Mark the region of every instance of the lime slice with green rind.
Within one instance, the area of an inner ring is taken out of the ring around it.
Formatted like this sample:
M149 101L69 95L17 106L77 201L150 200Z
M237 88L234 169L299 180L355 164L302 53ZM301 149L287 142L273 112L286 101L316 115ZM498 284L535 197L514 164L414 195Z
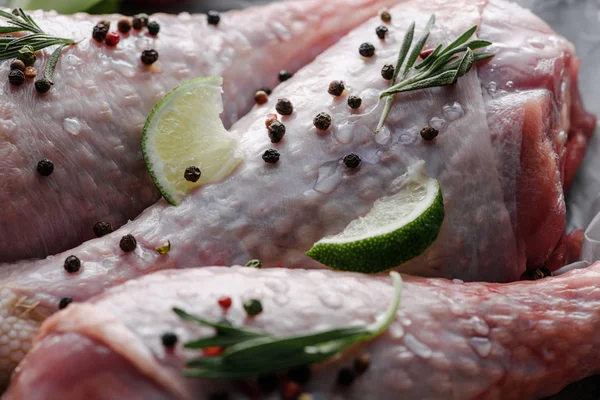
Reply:
M241 162L241 155L239 150L240 138L225 129L219 116L223 109L222 96L222 77L204 77L192 79L182 83L162 98L153 109L144 126L142 138L142 151L149 173L163 196L170 204L178 205L190 191L197 187L225 179ZM195 183L184 179L185 169L191 166L197 166L201 172L200 178Z
M409 168L408 172L397 180L395 193L377 200L370 211L363 217L353 220L341 233L321 239L306 254L317 261L334 269L367 273L377 273L397 267L423 253L437 239L444 217L444 207L441 189L438 181L425 175L422 161Z

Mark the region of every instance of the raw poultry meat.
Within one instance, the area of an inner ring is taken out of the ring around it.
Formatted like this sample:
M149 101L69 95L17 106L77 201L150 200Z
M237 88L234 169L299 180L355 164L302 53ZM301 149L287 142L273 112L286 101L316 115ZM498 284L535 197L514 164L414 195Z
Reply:
M181 321L170 309L176 306L215 322L225 316L217 300L223 295L232 297L232 305L225 315L234 326L245 326L286 336L370 323L383 313L391 300L390 278L324 271L216 267L185 270L162 271L111 289L85 304L72 304L46 321L33 349L24 359L3 399L45 399L56 395L64 400L91 397L95 399L187 399L208 398L209 393L227 391L231 398L254 398L255 386L233 385L227 381L210 381L184 378L181 369L185 360L200 356L199 351L185 350L182 345L185 341L215 335L212 329ZM556 393L570 382L600 371L597 331L600 327L600 263L588 268L541 280L503 284L475 283L405 276L401 306L391 327L374 341L353 348L339 358L313 368L312 377L301 390L327 399L337 394L345 399L491 399L518 400L537 399ZM346 389L335 384L341 368L351 366L355 357L370 353L370 367ZM252 319L247 316L241 303L248 298L259 298L263 305L263 312ZM166 332L175 332L179 340L173 351L164 348L160 337Z
M569 42L553 34L543 22L515 5L494 0L484 7L470 1L449 4L405 2L395 9L391 30L385 40L377 40L374 29L380 22L373 20L344 38L291 80L277 87L267 104L256 108L231 128L241 136L245 160L235 173L223 182L201 188L176 208L160 201L117 232L42 261L3 266L4 275L30 271L37 276L56 270L70 253L82 259L85 271L106 271L126 263L133 269L164 268L198 262L202 265L245 263L249 258L259 258L269 267L279 262L287 266L318 267L303 254L321 236L338 232L353 219L367 212L377 198L392 193L396 186L391 183L418 159L425 159L427 172L441 181L447 216L438 240L424 255L402 267L402 271L429 276L457 277L468 280L509 281L517 279L527 265L537 267L548 260L564 232L565 210L562 181L573 174L581 157L566 157L569 134L590 135L595 119L582 111L576 80L578 64ZM429 43L447 42L469 27L480 23L480 38L492 40L496 58L461 79L456 86L399 96L384 132L376 136L371 133L381 112L376 96L389 83L380 77L381 66L394 60L409 16L422 27L432 12L440 14ZM280 144L271 145L264 123L278 98L289 97L296 111L282 120L288 131ZM359 154L364 161L358 173L347 173L339 160L350 151ZM312 125L313 117L324 110L333 116L333 128L319 133ZM131 232L140 244L134 254L123 254L117 245L121 236ZM276 166L266 165L260 155L272 145L282 153L282 159ZM418 133L428 123L440 129L440 136L431 144L423 142ZM359 44L369 39L377 44L376 57L365 59L358 55ZM328 83L336 78L346 82L346 93L338 98L327 94ZM364 105L352 112L344 102L349 94L361 95ZM153 250L170 240L174 247L168 257L161 257Z
M115 26L120 15L93 17L86 14L71 16L34 12L33 17L48 33L75 38L79 43L64 50L54 76L55 84L50 92L40 97L29 83L24 87L13 87L6 78L0 90L0 262L42 257L69 249L93 237L93 224L107 220L116 228L137 216L160 197L147 171L140 150L141 131L146 118L157 101L180 82L197 76L218 75L224 78L224 123L228 127L250 109L256 89L275 86L280 69L296 71L350 30L396 0L338 0L325 2L311 1L287 2L224 13L218 26L208 25L206 15L177 15L157 14L150 17L162 25L157 37L133 30L122 39L115 49L92 40L92 27L102 19L108 19ZM149 69L140 62L140 53L149 47L159 51L159 61ZM46 157L54 162L56 171L49 177L39 176L36 171L37 162ZM7 76L10 63L4 62L0 68L0 75ZM37 64L42 65L49 52Z
M0 342L4 356L0 356L0 369L7 375L28 349L43 317L57 310L60 298L71 297L81 302L111 286L153 271L178 267L243 264L250 258L260 258L265 266L320 267L303 253L325 234L337 233L353 219L367 212L376 199L393 192L398 177L417 160L425 159L427 171L441 182L447 216L438 239L422 256L401 267L402 272L469 280L516 281L527 265L538 266L551 256L564 232L563 170L576 169L577 161L566 164L565 144L572 131L591 135L593 118L582 112L576 84L577 62L569 42L552 34L549 28L531 13L498 0L483 5L469 1L437 2L405 1L390 11L394 17L387 38L381 41L374 35L379 19L373 19L343 39L274 91L268 104L255 108L231 128L241 136L245 160L236 172L224 182L200 188L176 208L161 201L115 233L85 243L70 251L38 261L1 266L0 277L3 281ZM383 64L395 61L403 32L413 18L421 29L434 11L439 18L428 44L447 43L472 25L481 24L479 37L493 39L496 58L486 65L479 65L452 87L399 95L385 130L375 137L372 132L382 111L376 96L389 84L379 75ZM271 144L265 129L266 114L274 112L276 100L287 96L296 110L282 120L288 131L280 144ZM347 173L339 161L348 152L360 154L364 163L356 173ZM334 126L327 132L317 132L311 122L318 112L331 113ZM61 268L66 257L72 253L83 261L80 273L69 275ZM424 144L418 132L427 124L435 125L441 132L433 143ZM328 83L336 78L346 81L346 92L339 99L327 94ZM118 242L124 234L133 234L139 244L133 253L122 253ZM276 166L265 165L260 156L271 145L281 152L281 159ZM376 55L366 60L358 55L358 46L367 40L376 44ZM352 112L345 103L349 94L362 96L362 108ZM173 247L167 255L158 255L154 249L170 241ZM524 210L536 210L531 219ZM537 193L547 192L541 203Z

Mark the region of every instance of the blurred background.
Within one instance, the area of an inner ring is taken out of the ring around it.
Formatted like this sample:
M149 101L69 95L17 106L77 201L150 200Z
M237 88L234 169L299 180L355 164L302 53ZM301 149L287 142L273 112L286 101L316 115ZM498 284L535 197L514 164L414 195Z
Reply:
M598 65L600 65L600 0L512 0L531 10L552 26L555 31L569 39L576 47L578 56L582 59L580 75L580 84L586 108L600 116L600 81L597 77ZM83 11L95 14L116 13L131 15L142 12L148 13L163 12L176 13L184 11L191 12L205 12L211 10L225 11L229 9L246 7L278 0L0 0L0 6L11 7L20 7L24 9L53 9L65 14ZM587 204L596 198L600 199L598 192L600 185L600 156L600 140L597 134L591 141L586 158L569 195L568 209L590 209L582 213L590 216L574 218L570 216L569 229L584 228L598 210ZM557 395L545 400L600 400L600 376L594 376L573 384Z

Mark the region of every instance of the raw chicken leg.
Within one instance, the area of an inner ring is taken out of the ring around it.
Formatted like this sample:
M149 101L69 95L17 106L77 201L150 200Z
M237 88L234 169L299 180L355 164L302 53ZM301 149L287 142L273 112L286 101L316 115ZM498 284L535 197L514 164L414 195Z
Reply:
M206 399L211 392L227 391L231 399L252 397L253 386L246 387L245 397L239 392L244 385L183 378L181 371L184 360L200 356L198 351L183 350L182 342L215 334L213 330L179 320L170 309L175 306L210 320L219 320L224 314L217 301L220 296L230 296L234 303L225 316L235 326L246 326L286 336L373 322L385 309L391 299L392 290L389 277L372 277L351 273L278 269L228 268L221 267L159 272L109 290L88 303L71 305L46 321L33 349L18 368L11 386L2 399L45 399L55 395L65 400L83 398L93 395L95 399ZM370 343L360 345L336 360L313 368L312 377L301 390L330 398L336 393L346 399L537 399L556 393L569 383L600 371L600 360L598 330L600 326L600 263L588 268L537 281L506 284L465 283L447 280L404 276L403 297L397 317L388 331ZM371 362L367 372L346 388L336 385L337 374L342 367L352 367L353 359L366 352L370 354ZM265 311L253 318L247 317L241 303L248 298L259 298ZM164 332L175 332L180 340L173 351L166 350L160 342Z
M251 258L260 258L265 266L322 267L303 255L323 235L339 232L353 219L367 212L376 199L394 192L398 179L414 161L425 158L427 171L440 181L445 201L446 218L438 239L422 256L399 268L404 272L469 280L506 281L517 280L531 258L533 264L548 257L562 237L564 220L564 202L561 189L562 168L567 125L578 126L582 116L569 110L580 105L571 73L577 70L572 48L564 39L548 34L548 27L528 12L497 0L493 0L483 9L469 1L439 2L406 1L392 10L393 20L387 38L381 42L375 35L375 27L382 23L377 17L357 29L275 90L268 105L257 107L231 128L241 135L245 160L233 175L222 183L201 187L176 208L161 201L115 233L83 244L69 252L43 260L3 266L0 270L5 308L0 313L0 370L8 374L29 348L29 343L44 316L57 310L60 298L71 297L79 302L99 293L106 288L157 270L179 267L242 264ZM451 87L399 95L384 131L375 137L372 132L382 112L376 98L388 84L380 75L381 65L394 62L404 30L413 18L421 28L434 11L439 18L428 44L447 43L469 27L481 23L482 38L492 34L498 59L474 69ZM274 111L276 100L287 96L296 110L291 116L281 118L288 130L280 144L271 144L265 128L265 116ZM489 96L481 94L501 77L493 67L507 64L504 82L514 78L513 84ZM320 111L332 114L333 127L327 132L317 132L311 121ZM364 162L357 172L347 171L339 160L350 151L359 154ZM70 253L82 259L82 271L68 275L61 266ZM432 143L424 143L418 132L425 124L437 125L441 133ZM134 252L125 253L118 248L121 236L132 233L139 243ZM330 80L345 80L347 89L339 99L326 93ZM277 165L266 165L260 157L268 147L276 147L282 155ZM376 43L376 56L366 59L359 57L357 48L365 41ZM352 112L345 103L348 95L360 95L364 101L360 109ZM536 225L546 227L541 239L532 242L528 236ZM546 209L538 218L519 219L527 210ZM173 246L167 255L158 255L155 249L169 240ZM518 32L504 22L517 17L523 19ZM538 191L547 191L548 199L536 205ZM545 52L534 51L542 44L531 45L533 39L543 44ZM545 172L536 167L536 162L544 162ZM509 63L518 48L522 55ZM525 73L536 77L531 82L525 81ZM545 221L558 221L555 227Z
M133 218L160 197L147 171L140 150L141 131L146 118L157 101L168 91L184 80L199 76L219 75L224 77L224 123L228 127L250 109L256 89L276 86L279 70L296 71L350 30L385 6L398 0L341 0L327 1L311 0L281 3L225 13L217 26L208 25L206 15L175 15L158 14L150 17L161 24L160 33L155 38L144 31L132 31L124 36L116 48L109 47L92 39L92 27L103 18L111 21L115 30L119 15L94 17L84 14L66 16L35 11L31 16L49 33L81 40L78 44L65 49L56 70L53 89L43 96L36 93L32 84L16 87L9 84L5 77L0 88L0 235L0 262L42 257L66 250L93 237L93 225L101 220L111 222L116 228ZM159 61L149 68L140 62L140 53L149 47L159 51ZM45 157L53 161L56 169L50 177L42 177L36 171L37 162ZM4 62L0 68L0 76L7 77L9 62ZM40 69L50 52L46 51L36 65Z

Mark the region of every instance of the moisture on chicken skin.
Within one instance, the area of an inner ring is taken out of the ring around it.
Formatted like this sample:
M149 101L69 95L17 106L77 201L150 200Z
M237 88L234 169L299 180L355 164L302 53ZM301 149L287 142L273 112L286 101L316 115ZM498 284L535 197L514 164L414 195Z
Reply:
M0 228L0 263L31 258L41 258L66 250L94 237L92 226L99 221L109 221L116 229L159 199L160 195L148 173L140 149L141 133L147 116L160 98L182 81L199 76L222 76L224 80L224 104L223 123L228 127L246 113L254 102L254 94L259 88L276 86L280 70L296 71L350 30L396 0L338 0L325 2L312 0L280 3L222 14L218 26L208 25L206 15L184 13L177 15L157 14L149 17L162 25L157 37L135 29L124 35L116 48L92 40L92 27L102 19L111 21L113 31L121 16L59 15L55 13L33 12L32 16L47 33L76 39L78 43L63 50L55 72L53 89L42 96L29 84L15 88L5 79L0 87ZM53 161L55 168L51 176L43 177L36 172L37 162L45 157ZM140 60L141 52L149 47L158 51L160 60L148 68ZM52 49L43 51L36 65L44 65ZM8 75L9 61L0 65L0 75Z
M254 109L231 128L241 135L245 161L228 180L196 190L178 208L161 201L116 233L86 243L70 251L44 260L2 266L0 275L4 280L0 341L6 342L6 356L0 358L7 374L27 350L42 317L55 311L61 298L70 297L82 301L111 286L159 269L244 263L250 258L261 258L265 266L321 267L303 254L322 235L339 232L350 220L368 211L376 199L391 192L391 183L417 159L425 159L429 172L440 180L445 199L446 219L437 242L422 256L402 267L404 272L477 280L502 281L516 280L530 260L544 259L550 256L563 233L564 213L562 182L566 138L575 130L589 136L588 117L572 110L581 109L576 83L577 62L569 42L553 34L538 18L516 6L494 0L484 6L468 2L422 4L408 1L391 10L394 16L387 39L379 42L374 30L381 22L377 17L350 34L274 91L268 104ZM481 24L479 37L494 39L495 61L475 67L454 86L398 96L385 131L376 137L371 133L382 110L376 106L378 93L388 85L380 76L381 65L394 62L403 32L413 18L421 29L433 11L438 14L438 25L433 31L429 44L447 43L472 25ZM271 145L263 122L279 97L288 97L295 106L295 113L282 119L287 127L287 134L278 147L283 157L275 168L265 166L260 156ZM349 151L359 153L364 161L357 174L345 174L336 162ZM330 113L334 122L332 130L319 135L312 126L313 116L322 111ZM439 124L440 136L429 146L422 143L418 132L427 123ZM68 277L61 268L65 258L74 253L82 260L82 272ZM121 235L133 233L139 245L133 253L123 254L118 245ZM346 80L346 94L336 99L327 93L328 83L335 79ZM376 57L361 60L357 47L367 39L377 44ZM361 109L351 112L345 103L348 95L358 93L364 99ZM546 209L539 220L519 221L524 209ZM531 242L525 232L538 224L549 227L538 240ZM544 172L526 163L533 155L550 167ZM534 204L536 189L548 190L548 203ZM168 256L157 256L155 249L170 240L173 246ZM521 35L514 35L514 29L503 21L517 20L514 15L519 15ZM509 63L516 50L522 51L522 64ZM530 81L523 80L528 73L537 78ZM521 165L527 166L527 174L521 174ZM492 91L492 83L504 85ZM533 51L543 45L545 52ZM545 224L556 219L559 224Z
M200 352L183 349L184 342L215 334L212 329L181 321L170 309L178 307L209 320L219 320L225 315L234 326L249 327L283 336L311 333L334 328L370 324L386 310L393 292L390 277L323 271L214 267L158 272L109 290L87 303L74 304L47 320L34 347L20 366L4 399L44 399L51 394L65 400L92 396L96 399L186 399L209 398L210 393L226 391L232 399L250 398L251 389L245 393L228 381L212 381L184 378L181 371L186 360L200 356ZM375 340L349 349L339 358L313 367L312 376L301 390L326 398L338 395L345 399L477 399L534 400L556 393L569 383L600 371L597 331L600 327L599 289L600 265L596 265L545 280L499 284L477 283L405 276L400 308L390 328ZM341 368L353 366L353 359L365 353L371 355L368 370L345 389L337 384L337 375ZM241 303L248 298L259 298L264 311L252 319L248 317ZM179 340L174 350L165 349L160 338L166 332L175 332ZM225 313L216 300L221 296L231 296L232 307Z

